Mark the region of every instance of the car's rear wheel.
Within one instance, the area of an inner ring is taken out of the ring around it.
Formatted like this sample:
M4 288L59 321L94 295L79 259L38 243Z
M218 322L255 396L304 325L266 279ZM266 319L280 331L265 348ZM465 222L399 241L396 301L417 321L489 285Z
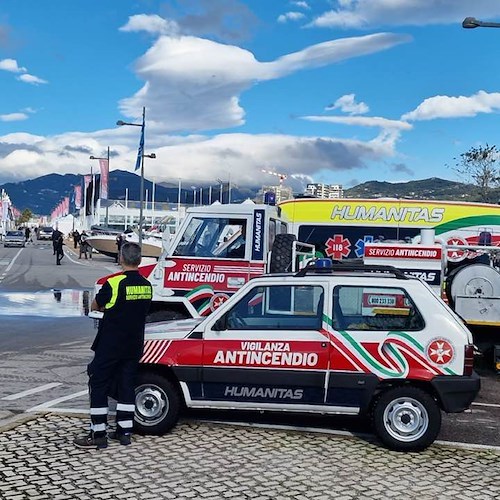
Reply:
M138 381L135 391L136 396L135 403L135 430L140 433L157 435L165 433L175 426L178 420L181 406L180 394L176 386L169 380L165 377L156 373L148 372L143 372L139 374Z
M417 387L397 387L386 391L379 397L374 406L372 416L375 431L381 440L388 448L398 451L419 451L424 449L434 442L440 430L441 424L441 412L439 406L431 395Z

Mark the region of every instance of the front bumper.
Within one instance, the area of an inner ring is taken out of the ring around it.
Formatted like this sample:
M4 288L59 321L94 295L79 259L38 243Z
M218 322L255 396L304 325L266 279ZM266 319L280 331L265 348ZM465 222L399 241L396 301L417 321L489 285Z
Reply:
M443 410L448 413L456 413L461 412L468 408L474 400L479 392L481 384L479 375L475 372L470 376L436 376L431 383L437 394L441 403Z

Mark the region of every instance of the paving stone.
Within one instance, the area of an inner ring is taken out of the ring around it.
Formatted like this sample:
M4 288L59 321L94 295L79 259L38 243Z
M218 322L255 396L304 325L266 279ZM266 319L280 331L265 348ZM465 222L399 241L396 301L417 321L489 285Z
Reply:
M356 439L268 429L238 427L197 422L180 424L165 436L134 436L132 447L111 446L104 450L80 450L71 443L73 434L87 429L87 423L74 416L48 414L0 433L0 499L69 500L178 499L329 500L333 498L342 500L406 498L429 500L449 498L475 500L500 498L500 484L493 470L498 470L499 456L491 452L433 446L421 453L398 453L389 451L373 443Z

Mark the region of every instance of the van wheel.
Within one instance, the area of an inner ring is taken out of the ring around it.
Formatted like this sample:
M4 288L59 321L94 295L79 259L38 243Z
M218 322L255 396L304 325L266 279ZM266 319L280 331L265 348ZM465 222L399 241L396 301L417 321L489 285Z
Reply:
M277 234L274 239L269 266L269 272L273 273L292 272L292 260L293 256L292 247L293 243L296 239L295 235L291 234Z
M139 374L138 381L135 391L135 428L138 433L158 435L165 433L175 426L178 420L180 411L180 396L178 391L172 382L165 377L152 372L144 372Z
M434 442L440 430L441 424L441 411L435 400L426 392L416 387L398 387L386 391L376 401L373 409L372 418L376 433L380 439L388 448L398 451L419 451L424 449Z

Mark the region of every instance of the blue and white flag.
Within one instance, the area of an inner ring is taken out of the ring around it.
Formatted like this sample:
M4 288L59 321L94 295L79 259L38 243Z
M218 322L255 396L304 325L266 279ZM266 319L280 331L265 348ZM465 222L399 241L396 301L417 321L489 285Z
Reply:
M144 120L143 123L141 127L141 134L139 146L138 150L138 154L136 162L135 170L137 170L141 167L141 163L144 152Z

